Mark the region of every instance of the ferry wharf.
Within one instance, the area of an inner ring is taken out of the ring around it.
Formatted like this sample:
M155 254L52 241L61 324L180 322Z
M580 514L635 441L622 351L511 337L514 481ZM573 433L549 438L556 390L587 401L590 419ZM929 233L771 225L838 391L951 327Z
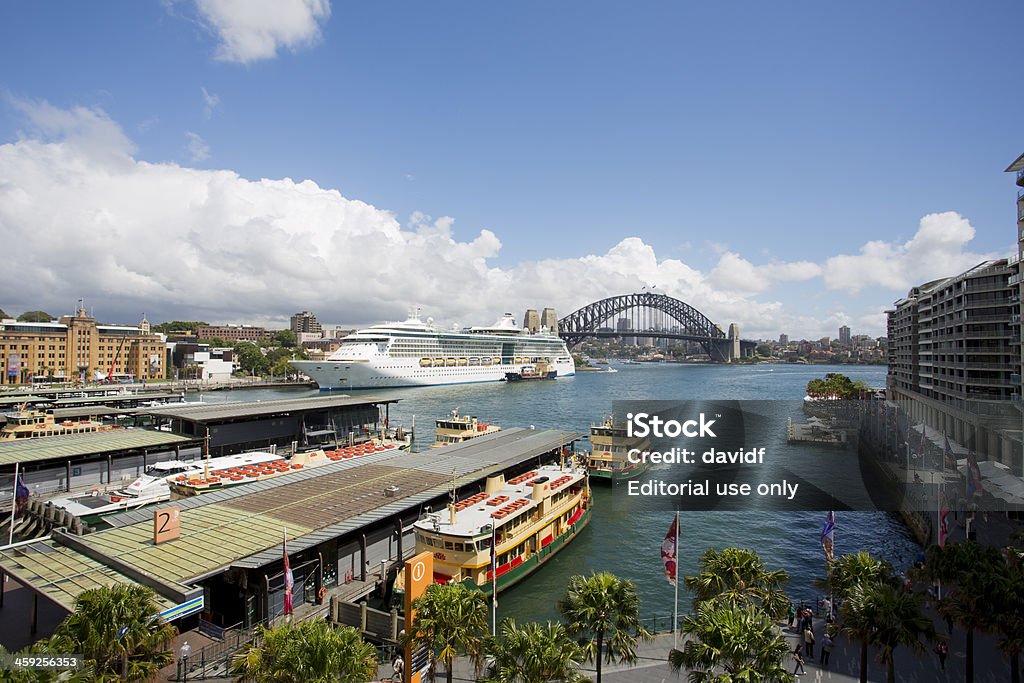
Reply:
M212 457L256 450L278 450L362 441L379 434L391 403L397 400L366 397L323 396L308 398L212 404L181 403L124 410L105 408L151 428L133 427L81 434L0 442L0 491L11 489L15 464L19 464L19 474L32 493L32 498L41 502L54 495L97 487L126 485L143 473L148 465L167 460L193 460L201 457L204 447ZM54 409L54 416L63 419L92 415L96 407L78 406ZM7 498L0 501L0 509L10 509Z
M426 511L440 509L448 502L453 484L461 497L482 490L487 477L500 472L512 477L541 462L554 462L584 434L568 431L511 428L458 445L415 454L391 449L295 472L285 477L257 482L104 519L112 528L81 536L55 530L49 537L0 550L0 576L9 577L31 596L29 618L10 619L0 601L0 621L19 622L35 637L43 637L37 617L40 599L69 612L81 591L115 582L144 585L154 590L164 616L183 632L203 625L207 632L273 622L284 613L283 537L287 533L287 550L294 579L292 597L297 612L303 604L322 605L335 593L349 601L364 598L383 581L385 586L414 547L413 523ZM180 536L159 544L154 543L156 516L170 508L179 509Z

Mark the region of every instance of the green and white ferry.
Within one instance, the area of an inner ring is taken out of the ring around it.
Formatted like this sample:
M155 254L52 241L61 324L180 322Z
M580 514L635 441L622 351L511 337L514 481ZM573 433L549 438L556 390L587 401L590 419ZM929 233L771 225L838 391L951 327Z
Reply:
M515 584L543 565L577 535L589 523L591 512L591 496L586 468L579 464L541 466L505 482L502 475L489 477L484 492L450 504L446 511L426 515L415 523L416 552L430 551L434 558L434 581L440 583L460 583L490 595L495 584L499 592ZM497 551L492 559L492 537Z
M628 455L631 450L635 449L641 452L649 450L650 440L646 437L634 437L629 435L625 424L615 424L613 417L608 417L599 425L592 425L590 429L591 451L587 459L590 475L595 481L608 483L635 478L646 472L649 466L646 462L634 463L629 461Z

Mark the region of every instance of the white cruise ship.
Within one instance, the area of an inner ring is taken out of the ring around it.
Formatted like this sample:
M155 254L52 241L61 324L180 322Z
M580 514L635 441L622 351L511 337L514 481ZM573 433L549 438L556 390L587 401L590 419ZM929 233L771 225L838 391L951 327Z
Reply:
M449 331L435 329L432 319L422 322L415 313L402 323L387 323L360 330L344 338L341 347L325 361L290 361L291 365L314 380L322 390L341 390L501 381L507 372L517 372L526 364L545 362L555 369L558 377L575 375L575 366L564 342L555 334L543 332L532 334L518 327L511 314L506 314L492 326Z

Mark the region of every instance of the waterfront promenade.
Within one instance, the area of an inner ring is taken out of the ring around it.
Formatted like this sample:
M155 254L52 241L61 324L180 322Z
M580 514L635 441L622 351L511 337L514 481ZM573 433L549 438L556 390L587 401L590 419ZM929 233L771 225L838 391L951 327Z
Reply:
M640 644L637 650L638 660L634 666L611 664L604 665L602 678L605 683L676 683L687 680L685 671L676 674L666 661L673 644L673 635L661 634L654 639ZM950 650L945 671L941 670L937 656L930 650L919 657L906 649L896 650L896 678L901 683L951 683L965 680L965 638L962 629L955 628L950 643ZM819 647L815 647L815 659L807 658L804 667L806 673L796 677L798 681L827 681L831 683L857 683L859 679L859 644L840 636L836 641L827 669L818 663ZM998 651L992 638L981 634L975 634L975 683L1004 683L1009 680L1008 660ZM870 649L868 681L881 683L886 680L885 667L876 660L878 650ZM457 660L454 672L454 681L471 682L475 680L469 660ZM792 652L798 641L798 636L781 624ZM390 680L391 668L390 663L382 663L379 669L380 680ZM817 619L815 625L817 640L821 642L823 619ZM593 680L595 673L592 662L581 669ZM946 633L946 625L936 618L936 627L940 633ZM792 673L794 664L787 656L786 669ZM443 672L439 672L438 680L442 680Z

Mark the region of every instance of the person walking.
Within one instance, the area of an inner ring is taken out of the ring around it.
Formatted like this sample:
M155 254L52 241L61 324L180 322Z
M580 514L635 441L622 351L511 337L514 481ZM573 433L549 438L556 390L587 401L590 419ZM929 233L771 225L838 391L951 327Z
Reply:
M401 654L397 654L393 662L393 670L392 681L400 682L404 680L404 661Z
M794 605L790 602L787 613L788 623L788 627L792 630L794 625L794 621L796 616L796 611Z
M793 653L792 656L795 663L794 668L793 675L803 675L805 672L803 664L804 664L804 660L800 653L799 646Z
M814 656L814 648L815 638L813 630L809 627L804 632L805 654L807 657L813 660Z
M822 666L827 668L829 664L830 656L833 646L833 642L827 631L823 635L823 640L821 646L820 660L819 661Z
M941 671L945 671L945 665L946 659L948 655L948 646L945 641L940 641L936 646L935 651L939 659Z

